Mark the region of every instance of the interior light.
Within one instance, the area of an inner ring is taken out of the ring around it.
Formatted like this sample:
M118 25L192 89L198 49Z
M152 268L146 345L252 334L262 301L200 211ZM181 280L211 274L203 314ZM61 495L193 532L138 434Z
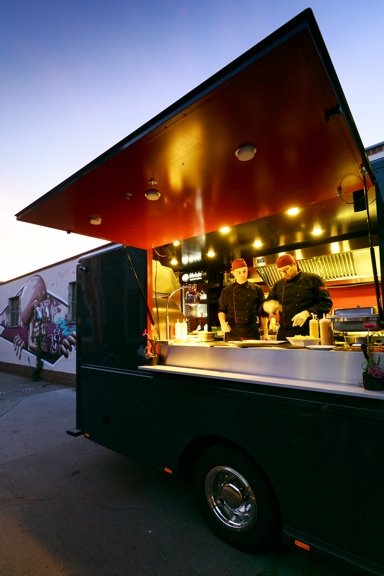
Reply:
M260 248L262 246L262 242L259 240L255 240L254 244L252 245L256 248Z
M181 243L177 240L173 242L174 247L175 246L177 246Z
M97 216L93 216L89 217L89 222L93 225L100 225L102 221L102 218Z
M158 190L154 189L150 189L145 192L145 195L148 200L155 201L159 199L161 195Z
M179 263L178 262L176 258L172 258L171 263L171 265L175 265Z
M155 201L159 199L161 195L158 190L153 187L158 183L152 178L147 182L152 186L152 188L146 191L145 194L146 198L151 201Z
M220 232L223 234L225 234L229 232L230 228L228 227L224 227L220 229Z
M213 250L209 250L207 254L207 256L211 258L215 256L215 252Z
M254 156L256 152L256 148L252 145L245 145L238 148L235 153L237 157L240 161L248 161L254 158Z
M288 215L293 216L298 214L300 210L298 209L300 208L294 207L289 209L288 208L287 213Z
M323 232L323 230L318 226L317 226L313 228L312 233L313 235L317 236L322 234Z

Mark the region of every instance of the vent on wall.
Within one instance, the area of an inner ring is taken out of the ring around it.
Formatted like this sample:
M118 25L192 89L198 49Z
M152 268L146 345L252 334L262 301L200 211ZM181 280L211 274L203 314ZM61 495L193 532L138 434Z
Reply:
M299 268L303 271L317 274L326 281L342 279L351 279L359 277L358 275L353 252L344 252L342 253L332 254L306 259L298 260ZM274 283L282 278L282 277L275 264L259 267L257 267L257 272L268 286L273 286Z

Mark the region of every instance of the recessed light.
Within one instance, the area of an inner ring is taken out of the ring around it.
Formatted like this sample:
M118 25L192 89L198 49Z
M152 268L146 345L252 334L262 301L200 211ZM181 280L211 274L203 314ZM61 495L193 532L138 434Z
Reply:
M293 216L298 214L300 210L298 209L300 208L294 207L289 209L288 208L287 213L288 215Z
M102 221L102 218L97 216L93 216L89 217L89 222L93 225L100 225Z
M151 201L155 201L159 199L161 195L158 190L154 189L150 189L145 192L145 194L146 198Z
M254 158L254 156L256 152L256 148L252 145L245 145L238 148L235 153L237 157L240 161L248 161Z

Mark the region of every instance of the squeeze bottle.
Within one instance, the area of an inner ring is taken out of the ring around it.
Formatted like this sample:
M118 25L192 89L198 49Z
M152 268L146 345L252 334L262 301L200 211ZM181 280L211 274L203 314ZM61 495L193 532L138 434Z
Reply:
M175 326L175 339L176 341L180 341L181 339L181 324L179 321L179 319L177 319Z
M321 318L319 322L320 327L320 331L321 345L332 345L333 343L333 333L331 325L331 321L327 318L326 318L324 313L322 320Z
M186 341L188 340L188 326L186 320L184 320L181 325L181 340L185 342Z
M309 328L310 336L314 338L319 338L319 323L316 315L312 313L312 318L309 323Z

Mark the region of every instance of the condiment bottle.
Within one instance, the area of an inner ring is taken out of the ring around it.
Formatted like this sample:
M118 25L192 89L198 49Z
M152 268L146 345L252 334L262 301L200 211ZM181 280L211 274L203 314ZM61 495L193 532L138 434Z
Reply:
M177 319L175 326L175 339L176 341L180 341L181 339L181 324L179 321L179 319Z
M169 326L169 339L171 340L175 339L175 325L172 321Z
M320 333L321 345L329 345L333 344L333 333L330 319L326 318L325 314L324 314L322 320L321 318L319 322L320 328Z
M185 342L186 341L188 340L188 326L186 320L184 320L181 325L181 340Z
M312 318L309 323L309 332L311 337L315 338L319 338L319 323L316 315L312 313Z

